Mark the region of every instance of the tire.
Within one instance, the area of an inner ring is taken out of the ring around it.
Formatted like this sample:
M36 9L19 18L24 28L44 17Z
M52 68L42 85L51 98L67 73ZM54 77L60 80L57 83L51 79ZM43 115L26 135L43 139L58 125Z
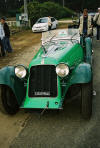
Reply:
M81 113L84 119L90 119L90 118L92 114L92 89L93 91L92 86L92 82L86 84L82 84L81 89Z
M7 86L0 86L0 108L1 112L4 112L2 113L13 115L17 113L19 109L19 105L18 104L15 96L12 90L12 89Z

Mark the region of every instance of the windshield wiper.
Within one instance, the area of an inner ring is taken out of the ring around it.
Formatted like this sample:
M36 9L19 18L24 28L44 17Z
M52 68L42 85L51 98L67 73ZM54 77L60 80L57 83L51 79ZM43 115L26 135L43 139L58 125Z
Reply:
M77 35L77 33L76 33L71 37L71 41L73 44L73 39L75 35ZM74 40L78 41L79 40L75 39Z
M43 44L42 46L43 52L46 53L46 50Z
M77 33L76 33L71 37L71 41L76 34L77 36Z

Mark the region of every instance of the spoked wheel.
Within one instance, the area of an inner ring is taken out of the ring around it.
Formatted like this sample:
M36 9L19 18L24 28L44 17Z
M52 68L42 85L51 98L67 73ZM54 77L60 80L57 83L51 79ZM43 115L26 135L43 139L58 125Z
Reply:
M82 84L81 89L81 112L84 119L90 119L90 118L92 114L92 90L93 92L92 86L92 82L86 84Z
M3 113L12 115L17 113L19 109L19 106L17 102L16 98L12 90L12 89L7 86L0 86L0 109Z

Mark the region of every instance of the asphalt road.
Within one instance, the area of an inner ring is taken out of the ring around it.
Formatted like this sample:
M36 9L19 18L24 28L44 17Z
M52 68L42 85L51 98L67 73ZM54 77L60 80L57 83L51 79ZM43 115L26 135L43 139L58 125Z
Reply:
M94 76L93 80L94 84L94 89L96 92L96 96L93 96L93 113L91 118L88 122L81 118L80 111L80 106L79 101L74 101L68 104L65 104L64 109L64 110L59 113L55 111L46 111L43 116L40 117L40 114L35 112L34 111L30 113L30 118L24 128L19 134L12 142L10 146L10 148L100 148L100 50L100 40L98 43L95 39L93 42L94 56L93 54L94 59L94 63L93 68Z

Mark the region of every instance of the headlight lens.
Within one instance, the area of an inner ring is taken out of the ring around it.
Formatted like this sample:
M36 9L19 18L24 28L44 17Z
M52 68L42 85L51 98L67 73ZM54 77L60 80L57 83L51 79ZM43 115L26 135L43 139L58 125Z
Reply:
M24 66L20 65L19 65L15 67L15 75L19 78L24 78L26 76L27 72Z
M66 64L62 63L58 65L57 64L56 71L57 75L60 77L64 77L68 75L69 73L69 68Z

